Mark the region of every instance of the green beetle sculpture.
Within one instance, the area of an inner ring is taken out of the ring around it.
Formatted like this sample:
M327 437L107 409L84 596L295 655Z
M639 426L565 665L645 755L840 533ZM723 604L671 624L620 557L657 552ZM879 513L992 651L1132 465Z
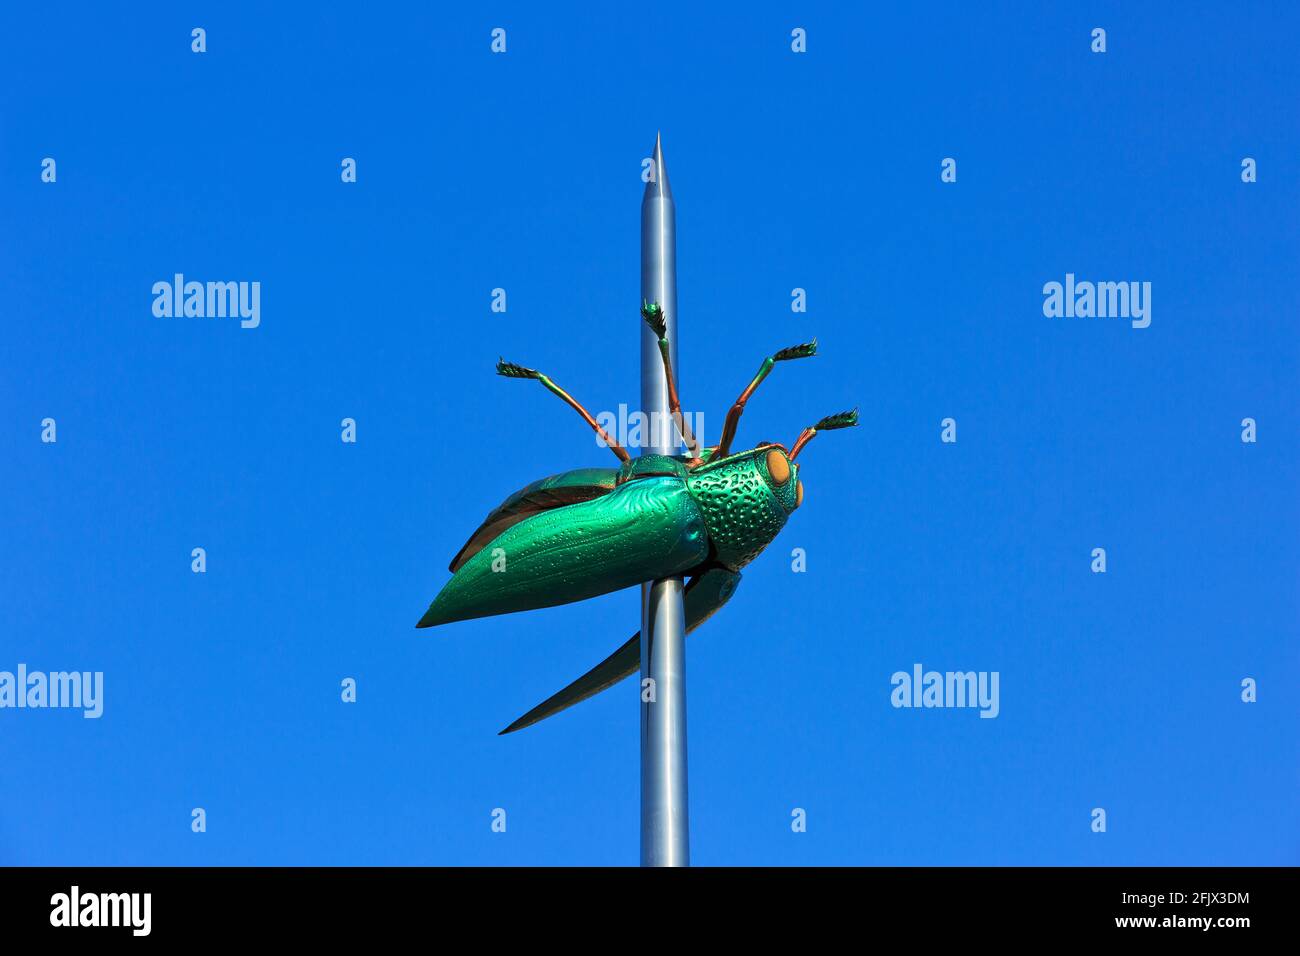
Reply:
M767 358L727 414L718 446L700 448L682 413L671 366L663 311L657 304L643 303L642 316L658 338L667 382L671 417L689 454L672 456L648 454L633 459L573 397L540 372L501 360L495 370L504 377L534 379L574 408L622 462L620 468L584 468L541 479L513 494L490 513L449 565L453 574L416 626L425 628L463 620L572 603L664 577L688 576L684 599L687 634L701 625L728 601L740 580L740 571L769 545L804 498L797 456L817 433L857 425L858 410L832 415L803 430L789 450L773 442L735 453L730 451L745 404L778 362L814 356L817 341L786 348ZM502 734L522 729L590 697L638 671L640 664L639 632L601 663L504 729Z

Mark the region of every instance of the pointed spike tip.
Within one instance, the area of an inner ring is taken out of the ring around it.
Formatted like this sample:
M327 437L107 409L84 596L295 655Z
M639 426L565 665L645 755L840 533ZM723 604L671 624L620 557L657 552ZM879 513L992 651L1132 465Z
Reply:
M661 134L657 132L655 144L650 158L652 159L651 175L646 184L643 200L654 199L672 199L672 191L663 155L662 140Z

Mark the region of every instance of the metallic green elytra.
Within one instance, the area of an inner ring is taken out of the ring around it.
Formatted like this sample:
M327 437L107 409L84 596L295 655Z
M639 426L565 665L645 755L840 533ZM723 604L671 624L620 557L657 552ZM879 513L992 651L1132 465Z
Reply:
M644 455L633 459L576 400L541 372L501 360L496 369L504 377L534 379L572 406L622 461L620 468L584 468L541 479L516 492L490 513L449 565L453 574L416 626L424 628L463 620L572 603L664 577L685 575L686 630L693 631L728 601L740 580L739 572L769 545L804 499L797 456L817 433L857 425L857 409L828 417L803 430L791 448L769 442L734 454L730 449L745 404L776 363L816 355L816 341L784 349L768 357L727 414L719 445L700 449L681 414L671 367L663 311L657 304L643 303L642 316L658 337L669 387L670 411L689 453L680 456ZM639 632L600 664L503 730L503 734L526 727L589 697L637 671L640 659Z
M656 576L681 574L701 564L709 555L709 541L702 512L681 478L656 476L624 483L605 496L540 512L507 528L463 564L433 602L419 626L432 626L466 619L553 606L582 600L635 585Z

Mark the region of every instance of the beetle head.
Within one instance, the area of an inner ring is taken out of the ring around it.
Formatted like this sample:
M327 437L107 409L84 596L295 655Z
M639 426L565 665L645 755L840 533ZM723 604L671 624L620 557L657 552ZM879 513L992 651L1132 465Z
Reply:
M799 476L800 466L793 462L790 454L784 446L777 443L761 442L752 452L755 469L760 473L775 496L789 514L799 507L803 500L803 486Z
M817 433L857 426L859 413L856 409L824 418L801 432L791 450L778 443L760 442L754 449L737 453L715 461L710 455L715 449L707 449L703 466L706 470L725 461L730 464L744 462L767 486L789 515L803 503L804 491L800 475L801 465L794 463L797 457Z

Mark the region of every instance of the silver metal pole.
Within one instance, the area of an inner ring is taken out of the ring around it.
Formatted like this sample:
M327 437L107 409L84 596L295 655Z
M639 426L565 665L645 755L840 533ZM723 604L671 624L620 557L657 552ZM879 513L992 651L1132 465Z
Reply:
M641 866L689 866L685 659L685 625L682 577L657 580L642 587L641 668ZM672 368L680 383L675 258L675 208L658 135L654 149L652 173L644 194L641 211L641 282L643 299L660 304L665 313ZM668 391L656 336L641 320L642 411L662 426L649 429L651 440L641 453L676 454L678 441L669 414Z

